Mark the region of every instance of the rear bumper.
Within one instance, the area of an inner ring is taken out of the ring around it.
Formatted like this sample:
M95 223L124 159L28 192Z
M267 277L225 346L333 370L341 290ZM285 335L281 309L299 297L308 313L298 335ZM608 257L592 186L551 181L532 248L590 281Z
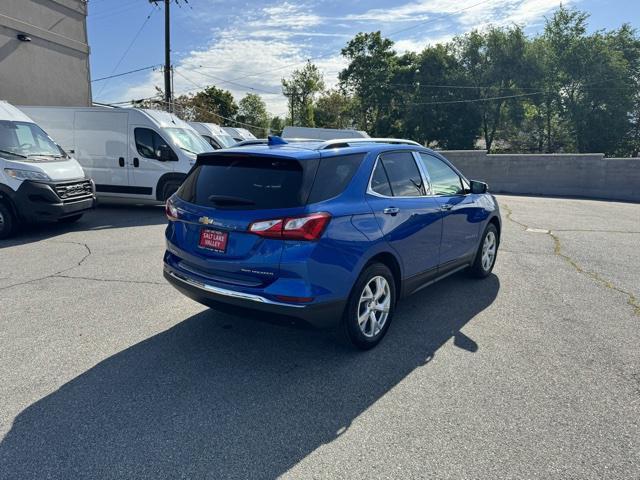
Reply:
M299 319L317 328L330 328L338 324L342 316L346 302L340 301L305 304L294 304L275 301L257 294L243 292L212 284L207 284L164 263L164 277L179 291L193 300L218 310L229 311L231 306L232 313L260 312L271 317L285 317Z
M56 191L69 185L85 183L89 180L75 182L70 182L58 184L39 182L24 181L18 189L13 199L21 219L28 222L53 221L80 214L95 207L95 193L91 183L91 190L75 196L72 195L65 199L60 198Z

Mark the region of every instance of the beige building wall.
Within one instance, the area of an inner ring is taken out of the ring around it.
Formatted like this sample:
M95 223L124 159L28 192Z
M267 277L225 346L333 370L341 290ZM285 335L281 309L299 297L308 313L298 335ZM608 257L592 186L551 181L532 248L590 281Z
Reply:
M89 50L86 25L87 5L86 0L0 0L0 99L16 105L67 106L91 106L91 91L89 61ZM20 41L17 35L26 35L31 41Z

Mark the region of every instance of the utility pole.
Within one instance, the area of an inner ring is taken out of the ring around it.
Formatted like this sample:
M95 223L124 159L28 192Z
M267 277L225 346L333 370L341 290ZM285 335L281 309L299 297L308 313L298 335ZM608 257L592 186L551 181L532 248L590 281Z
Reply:
M170 37L170 5L173 0L149 0L149 2L157 5L159 1L163 1L165 13L165 53L164 76L164 90L165 104L170 113L172 110L172 86L171 77L172 71L171 60Z

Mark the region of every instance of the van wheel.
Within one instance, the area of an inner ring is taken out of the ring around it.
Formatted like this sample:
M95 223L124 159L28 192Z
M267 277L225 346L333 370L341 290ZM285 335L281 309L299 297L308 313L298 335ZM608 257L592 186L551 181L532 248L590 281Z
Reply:
M58 220L60 223L64 223L68 224L76 222L82 218L83 214L78 214L71 216L62 218Z
M470 275L476 278L484 278L490 275L494 266L497 257L499 242L499 238L496 227L492 224L489 224L486 228L478 249L474 262L469 269Z
M166 183L163 187L162 192L162 200L165 201L175 193L179 188L181 184L182 183L171 181Z
M396 294L394 279L392 274L388 267L380 263L375 263L370 265L363 271L352 290L342 321L343 338L356 347L363 350L367 350L376 346L386 334L392 319L395 308Z
M11 211L4 203L0 203L0 239L4 239L9 237L13 233L14 227L15 229L16 220Z

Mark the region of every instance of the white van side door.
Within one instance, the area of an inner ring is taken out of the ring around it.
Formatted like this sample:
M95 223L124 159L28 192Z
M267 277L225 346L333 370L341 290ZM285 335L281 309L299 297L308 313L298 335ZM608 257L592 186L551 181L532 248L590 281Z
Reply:
M124 112L116 112L76 111L74 117L75 150L74 155L80 163L88 176L93 179L96 184L96 190L99 196L119 196L129 187L129 175L127 166L128 138L127 126L128 122L128 114Z
M132 155L130 175L132 192L145 198L151 198L156 199L156 190L159 180L163 175L174 171L178 163L178 157L168 141L156 130L144 125L129 125L129 132L130 144Z

